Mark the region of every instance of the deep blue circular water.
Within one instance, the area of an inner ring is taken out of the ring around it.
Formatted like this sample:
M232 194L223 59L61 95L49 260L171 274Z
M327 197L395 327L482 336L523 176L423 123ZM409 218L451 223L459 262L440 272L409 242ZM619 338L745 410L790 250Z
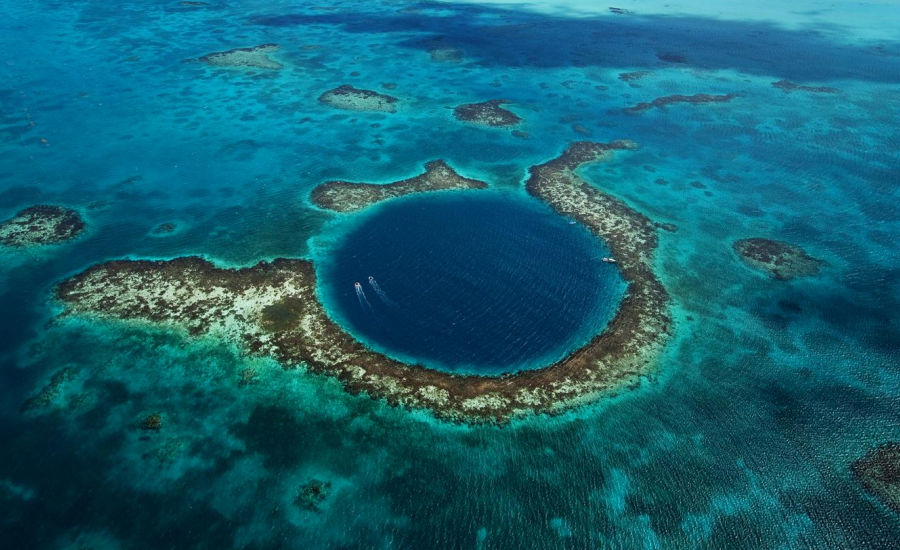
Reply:
M613 315L626 286L615 267L598 260L609 253L607 248L584 228L553 212L549 207L530 197L489 192L424 195L381 205L354 226L320 264L321 289L326 306L339 323L372 348L396 358L444 370L486 374L540 367L565 356L602 330Z

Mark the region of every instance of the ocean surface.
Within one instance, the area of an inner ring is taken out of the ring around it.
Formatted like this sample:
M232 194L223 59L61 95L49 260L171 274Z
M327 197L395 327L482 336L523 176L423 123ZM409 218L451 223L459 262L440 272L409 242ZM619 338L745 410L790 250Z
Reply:
M629 0L612 9L586 0L547 2L262 1L18 2L0 0L0 221L33 204L59 204L81 211L89 230L70 243L29 250L0 248L0 549L324 548L887 549L900 547L900 516L862 488L849 465L878 445L900 439L900 11L895 2L669 2ZM624 293L621 278L589 259L608 254L603 244L525 194L527 167L554 159L571 141L631 139L641 146L579 172L590 182L676 232L660 231L655 268L672 297L676 329L655 374L633 389L560 415L527 417L502 427L460 425L344 391L338 381L249 356L213 338L191 339L161 327L57 317L53 288L67 277L108 259L202 256L223 266L244 266L283 256L316 260L321 298L334 318L362 342L395 357L453 371L494 373L548 364L602 329ZM392 182L416 175L433 159L444 159L464 176L488 182L491 190L401 199L348 216L312 206L308 193L324 181ZM780 282L740 262L730 244L749 236L785 240L826 262L816 277ZM320 94L344 83L399 98L397 113L342 112L316 101ZM205 54L275 42L281 70L218 69L196 60ZM462 123L451 112L459 104L501 98L524 120L517 132ZM736 94L729 103L675 104L634 114L622 109L667 95ZM27 409L23 405L65 367L75 373L47 407ZM297 505L298 487L326 483L326 497L314 508ZM160 431L141 430L141 420L158 412L164 422ZM838 90L828 93L772 86L781 81ZM372 275L397 308L392 310L367 281ZM352 285L361 282L372 311L364 311ZM254 384L239 383L247 368L259 373ZM163 223L177 224L173 233L153 233Z
M613 316L626 286L615 265L597 260L613 255L604 245L581 226L524 194L463 191L388 202L374 214L356 216L340 245L317 254L323 298L327 306L333 304L331 316L374 349L404 361L455 372L493 374L543 367L562 359L602 331Z

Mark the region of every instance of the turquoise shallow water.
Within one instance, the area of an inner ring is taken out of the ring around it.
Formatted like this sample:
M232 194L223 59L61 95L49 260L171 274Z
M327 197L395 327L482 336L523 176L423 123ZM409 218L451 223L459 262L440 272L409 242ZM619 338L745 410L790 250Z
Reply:
M880 549L899 545L900 519L855 482L848 465L879 443L898 440L900 228L897 176L900 111L900 47L886 6L807 1L762 10L629 2L623 15L559 4L355 2L214 2L197 8L166 2L0 4L0 219L34 203L58 203L82 210L90 230L72 244L31 252L0 249L0 548L765 548ZM527 167L554 157L574 140L636 140L641 148L582 170L582 176L677 232L661 232L656 267L674 302L677 330L655 376L640 388L560 416L528 418L503 428L458 426L344 392L336 381L244 356L214 340L191 341L168 331L73 319L49 322L57 310L49 297L56 282L97 262L123 257L164 258L196 253L230 266L281 256L321 259L339 244L353 223L310 206L309 191L324 180L393 181L419 173L424 162L439 158L518 201ZM729 244L754 235L791 241L827 262L819 277L776 282L738 262ZM390 93L403 101L395 115L336 111L315 102L319 93L343 83ZM503 97L523 119L527 140L502 130L463 125L451 117L457 104ZM207 53L271 42L280 44L281 72L215 69L189 61ZM678 105L629 116L622 108L668 94L738 93L728 104ZM77 369L74 377L46 409L21 412L22 404L65 366ZM332 484L318 512L294 505L299 487L313 478ZM779 80L840 89L836 94L785 92L771 85ZM165 422L158 434L139 430L140 419L159 411ZM459 49L459 62L435 62L428 52L438 47ZM164 221L179 225L169 237L150 234ZM257 371L256 384L239 385L242 371ZM622 81L620 72L649 71L641 80Z

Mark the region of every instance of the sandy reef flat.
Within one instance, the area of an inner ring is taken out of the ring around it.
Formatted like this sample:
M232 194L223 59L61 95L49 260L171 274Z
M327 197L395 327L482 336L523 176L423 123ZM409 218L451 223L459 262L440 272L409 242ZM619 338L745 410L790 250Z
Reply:
M212 66L221 67L246 68L253 68L271 70L279 70L284 67L282 64L272 59L268 54L278 51L281 48L276 44L265 44L257 46L244 48L231 49L227 51L208 54L199 58L200 61Z

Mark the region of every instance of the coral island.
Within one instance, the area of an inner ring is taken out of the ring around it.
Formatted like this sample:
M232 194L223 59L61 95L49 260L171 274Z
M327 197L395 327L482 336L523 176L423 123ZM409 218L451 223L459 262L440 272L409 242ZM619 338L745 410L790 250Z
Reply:
M273 70L279 70L283 68L282 64L272 59L268 54L277 51L280 47L276 44L264 44L259 46L244 48L239 48L226 51L213 53L202 56L199 60L212 66L223 67L250 68Z
M650 102L643 102L623 110L628 113L637 114L655 108L659 108L678 103L702 104L715 103L722 103L730 101L739 96L730 93L722 95L706 94L701 93L687 96L685 95L673 95L656 98Z
M789 93L793 91L800 91L812 93L820 93L831 94L840 93L839 89L831 87L819 86L811 86L801 85L784 80L771 83L773 87L780 89L786 93Z
M455 118L461 121L490 126L493 127L501 127L517 125L523 120L520 117L511 111L500 106L511 102L503 99L496 99L478 103L465 104L458 106L454 109L454 114Z
M321 94L317 100L334 108L357 111L387 112L392 113L396 112L396 104L400 101L395 97L370 90L356 88L345 84Z
M764 238L750 238L736 241L732 246L742 260L749 266L766 272L775 278L781 280L787 280L799 277L815 275L819 270L823 262L807 254L803 249L791 244Z
M77 211L58 206L36 205L20 211L12 218L0 224L0 244L15 247L28 247L60 243L73 239L86 229L86 224Z
M624 203L582 180L575 172L582 164L606 159L613 151L633 148L633 142L621 141L608 144L581 142L572 145L558 158L531 168L526 190L564 216L574 218L607 243L629 288L608 328L565 359L541 369L494 376L456 374L400 362L368 349L331 320L316 296L316 274L313 264L307 260L279 259L240 269L219 268L199 257L184 257L167 261L119 260L96 265L58 285L55 297L67 307L64 314L156 322L184 330L191 335L209 335L239 345L252 355L274 356L285 368L303 366L312 372L330 375L340 380L349 392L388 400L391 404L430 409L439 417L466 422L501 422L525 414L560 411L634 384L654 370L660 352L673 329L669 308L670 298L651 267L658 237L653 222Z
M854 474L870 494L874 495L895 512L900 514L900 443L895 442L882 445L871 451L866 456L855 461L851 465L851 469Z
M411 178L387 184L358 183L339 181L332 181L319 185L312 191L311 198L312 202L321 208L341 212L350 212L359 210L381 201L414 193L468 189L482 189L488 187L485 182L463 177L445 162L440 159L426 164L424 173Z

